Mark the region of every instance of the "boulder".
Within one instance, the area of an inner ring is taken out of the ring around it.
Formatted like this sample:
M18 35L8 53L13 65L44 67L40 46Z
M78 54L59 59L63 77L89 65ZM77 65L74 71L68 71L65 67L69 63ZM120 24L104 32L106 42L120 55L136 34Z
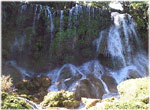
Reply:
M76 99L79 100L82 98L80 97L95 98L102 98L102 96L104 93L104 89L100 81L97 79L93 77L89 78L91 79L87 78L89 79L84 79L78 82L75 88L75 92L74 90L76 97Z
M102 79L106 84L109 90L109 91L113 92L117 92L118 91L117 88L117 84L115 80L115 79L110 76L106 75L104 75L103 74Z

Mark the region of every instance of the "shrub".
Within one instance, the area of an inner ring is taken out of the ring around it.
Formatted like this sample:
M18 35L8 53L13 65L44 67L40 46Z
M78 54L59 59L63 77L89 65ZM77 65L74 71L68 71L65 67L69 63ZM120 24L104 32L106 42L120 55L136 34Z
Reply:
M43 102L40 104L44 107L62 107L71 108L75 108L79 106L79 102L75 100L75 94L72 92L62 90L62 91L55 92L51 92L47 94L44 98Z
M13 84L12 83L12 78L11 80L10 75L7 76L3 75L2 74L1 81L1 90L5 92L9 92L12 88Z

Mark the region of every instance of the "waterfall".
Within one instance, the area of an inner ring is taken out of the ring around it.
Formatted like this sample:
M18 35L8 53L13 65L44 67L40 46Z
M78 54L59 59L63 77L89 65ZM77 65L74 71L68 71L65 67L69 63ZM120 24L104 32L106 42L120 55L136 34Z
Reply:
M89 27L90 25L90 18L91 12L90 11L91 7L87 7L88 13L88 17Z
M72 24L71 19L72 21L72 13L75 7L73 7L73 9L72 7L70 11L69 9L69 15L68 24L68 28L71 29ZM70 37L70 31L72 30L69 30L68 33L68 37Z
M100 35L98 39L96 39L96 58L98 56L99 48L100 48L101 40L102 40L104 31L102 31L101 30Z
M34 16L33 21L33 31L35 31L35 24L36 20L37 16L36 18L37 13L38 5L37 3L35 6Z
M123 48L121 40L119 31L116 27L112 26L110 29L107 41L108 50L112 57L120 57L122 60L124 66L126 66L126 62L123 54Z
M41 15L42 9L43 9L41 4L40 6L39 4L40 8L39 12L37 16L38 21Z
M50 26L51 39L51 43L53 39L54 24L53 21L53 17L49 7L47 6L46 5L46 9L48 13L48 18L50 22L49 26ZM60 27L60 32L62 30Z
M61 32L63 32L63 18L64 16L63 15L64 11L62 9L60 12L60 35L61 37Z
M142 49L141 43L136 29L136 25L132 17L128 14L121 14L117 12L111 12L111 23L110 27L103 30L99 30L99 36L93 36L90 38L88 43L92 42L95 46L90 45L86 46L95 54L96 58L92 58L88 61L84 60L85 62L77 66L76 62L72 62L73 64L70 62L63 64L61 66L49 71L41 74L46 75L51 78L52 82L51 86L49 87L48 91L56 91L63 90L76 91L78 86L82 85L86 87L92 88L94 93L95 98L100 98L102 93L102 95L107 94L111 94L113 90L111 90L110 83L110 78L112 78L115 87L121 82L129 78L133 78L142 77L148 75L148 58L146 54ZM48 6L43 6L38 4L29 6L25 4L19 8L19 15L21 12L21 18L23 18L26 13L23 13L28 9L33 11L31 20L34 23L30 25L33 29L35 31L36 26L42 19L46 26L48 23L48 33L46 29L46 34L49 33L51 41L55 40L54 36L58 33L59 37L56 41L53 46L54 52L57 45L57 40L61 40L63 32L67 32L69 40L64 42L61 42L65 45L70 46L75 44L72 39L71 32L76 31L76 35L72 37L77 37L77 46L84 43L84 33L90 33L91 31L87 32L91 29L90 23L93 19L95 23L96 18L99 18L96 14L103 16L103 12L100 8L95 10L95 8L75 5L77 6L71 8L68 12L63 10L57 10L57 12L53 10ZM11 51L14 53L19 51L21 56L23 51L25 46L28 48L28 43L25 41L28 40L28 34L24 31L23 35L16 35L13 42L11 46ZM17 61L8 61L7 64L9 64L18 70L22 75L24 80L27 77L34 77L34 72L25 69L18 65ZM64 59L66 58L70 60L70 57L69 49L74 49L73 51L81 52L77 49L71 48L64 49L64 51L61 50L57 53L57 49L54 55L61 56L58 58ZM77 36L78 32L78 26L80 26L80 19L84 18L85 14L87 16L85 20L85 25L87 25L87 30L82 29L80 30L82 34L79 36ZM43 31L44 37L41 41L45 43L46 36ZM67 14L68 16L67 26L65 26L66 22L65 23ZM80 50L83 52L88 48L85 47ZM37 50L44 47L45 45L43 47L37 46ZM84 81L89 83L89 85L84 84ZM111 66L104 64L109 62ZM43 20L45 17L48 22ZM69 54L65 55L66 51L69 53ZM57 28L55 24L59 24ZM34 38L32 38L33 42L34 46ZM81 53L76 57L80 57ZM43 13L45 14L43 19ZM56 12L56 18L54 16ZM52 61L47 63L53 63ZM39 45L44 45L42 44L36 44ZM18 56L13 55L17 58ZM62 54L60 52L65 52ZM32 52L28 54L30 55ZM69 57L65 57L68 55Z

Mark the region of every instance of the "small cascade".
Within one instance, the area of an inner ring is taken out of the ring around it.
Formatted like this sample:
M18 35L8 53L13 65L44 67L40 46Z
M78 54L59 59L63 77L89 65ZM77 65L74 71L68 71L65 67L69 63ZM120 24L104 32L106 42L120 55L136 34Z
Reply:
M69 9L69 14L68 25L68 29L72 29L71 28L72 24L72 13L75 7L73 7L73 9L72 7L70 11ZM70 37L70 30L68 32L68 37Z
M40 9L39 10L39 14L38 12L37 16L38 21L41 15L42 9L43 9L41 4L40 6L39 4Z
M53 17L49 7L47 6L46 5L46 9L48 13L48 18L50 22L49 26L50 26L51 39L51 43L53 39L54 26L53 19ZM60 28L60 30L61 30L61 29Z
M87 7L88 13L88 20L90 26L90 19L91 11L91 7Z
M99 93L96 85L92 83L92 81L86 77L88 77L88 75L92 75L99 80L102 84L106 93L107 94L111 93L110 92L106 84L102 79L101 77L104 73L104 69L102 65L96 60L92 60L94 61L87 62L82 65L78 67L77 67L74 65L70 64L66 64L61 67L62 68L56 69L54 70L49 72L47 75L47 76L51 77L53 81L51 82L53 83L52 86L49 87L48 91L56 91L61 90L65 89L63 90L75 91L77 86L78 84L79 86L79 82L86 79L90 82L92 87L95 91L96 92L96 96L97 98L99 97ZM61 78L64 72L66 71L66 74L68 74L67 68L69 68L71 75L69 77L65 78ZM68 87L67 88L66 82L69 82L68 81L73 83ZM78 78L76 79L78 80L73 81L75 77L81 76L80 75L82 76Z
M104 31L102 31L101 30L100 35L98 39L96 39L96 57L98 57L99 50L101 43L101 39L102 41Z
M64 11L62 9L60 12L60 35L61 37L61 32L63 32L63 18L64 16L63 15Z
M7 61L6 64L9 64L15 68L22 74L23 80L25 80L26 76L31 78L34 74L33 72L28 71L25 69L17 65L16 61L12 60L13 61Z
M126 66L126 62L123 54L123 48L121 40L119 31L116 27L112 26L110 29L107 41L108 51L111 55L113 57L118 57L122 59L123 66Z
M33 29L35 32L35 24L37 16L37 14L38 4L36 4L35 7L34 12L33 25Z

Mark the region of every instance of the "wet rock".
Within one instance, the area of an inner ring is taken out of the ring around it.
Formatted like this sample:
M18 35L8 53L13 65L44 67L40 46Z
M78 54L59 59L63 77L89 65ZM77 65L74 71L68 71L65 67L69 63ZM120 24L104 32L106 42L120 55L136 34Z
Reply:
M128 74L130 78L140 78L140 76L136 70L129 70L129 73Z
M94 98L102 98L103 92L104 94L104 89L102 85L101 86L101 82L97 79L93 77L93 80L92 78L90 79L84 79L77 83L75 90L76 99L80 100L81 97Z
M104 75L103 74L102 79L106 84L107 85L109 90L112 92L117 92L117 84L115 80L115 79L110 76L106 75Z
M21 71L20 73L17 69L12 66L8 64L7 65L5 64L3 65L2 66L2 74L6 75L10 75L13 80L13 84L14 82L15 84L21 81L22 81L22 76Z
M69 67L64 67L60 74L59 79L59 80L64 79L66 79L72 77L72 72Z

